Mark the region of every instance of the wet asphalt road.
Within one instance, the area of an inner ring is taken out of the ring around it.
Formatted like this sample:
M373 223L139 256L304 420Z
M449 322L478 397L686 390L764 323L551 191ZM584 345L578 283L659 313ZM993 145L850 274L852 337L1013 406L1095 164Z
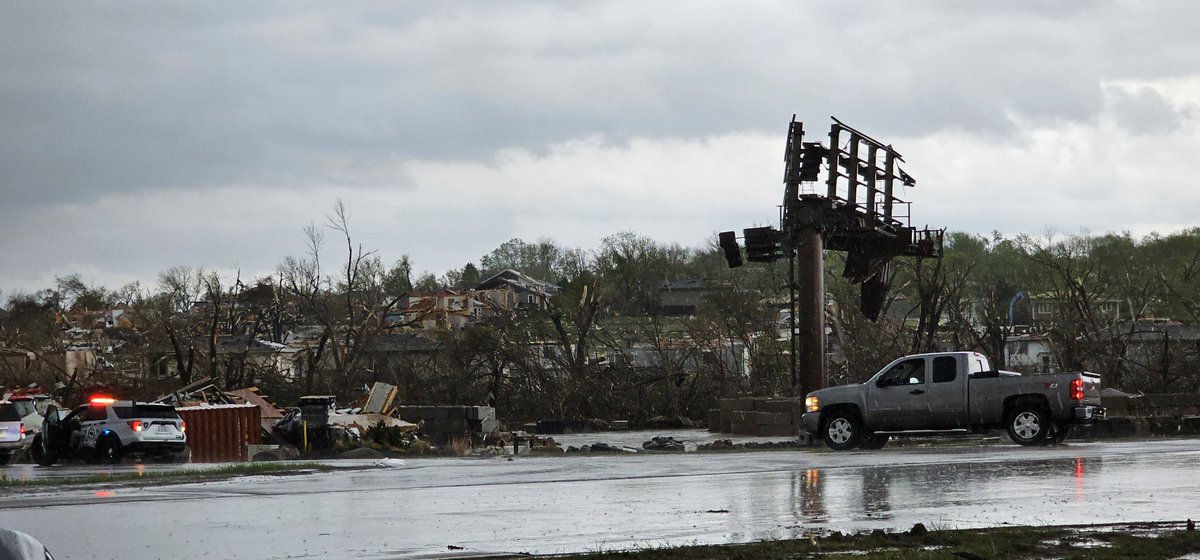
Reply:
M966 445L889 448L876 452L801 451L688 455L585 456L503 459L410 459L403 467L286 477L255 477L201 484L38 493L0 498L0 526L28 532L46 543L58 558L408 558L486 552L551 553L799 537L815 530L907 529L918 522L937 528L1148 521L1200 518L1200 440L1077 443L1055 448L1020 448L1010 445Z

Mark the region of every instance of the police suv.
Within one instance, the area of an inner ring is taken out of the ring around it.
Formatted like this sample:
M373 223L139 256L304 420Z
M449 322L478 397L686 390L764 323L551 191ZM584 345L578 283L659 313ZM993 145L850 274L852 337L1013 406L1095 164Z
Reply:
M82 459L89 462L117 462L125 455L132 454L154 458L161 461L178 461L186 456L186 425L172 406L167 404L115 400L109 397L97 396L68 413L53 406L49 408L41 429L31 443L30 454L39 465L48 466L62 459Z

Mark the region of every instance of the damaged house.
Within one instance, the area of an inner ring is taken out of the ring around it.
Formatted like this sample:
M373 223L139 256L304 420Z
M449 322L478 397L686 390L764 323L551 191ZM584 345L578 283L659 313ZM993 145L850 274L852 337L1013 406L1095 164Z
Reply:
M487 278L478 285L477 291L481 293L481 299L503 310L513 310L525 307L541 308L546 306L553 297L558 294L561 288L554 284L544 281L535 279L513 269L506 269Z
M464 290L444 289L432 294L410 296L402 310L389 315L386 322L393 327L407 327L438 330L458 330L504 313L526 308L544 308L561 289L556 285L532 278L515 270L507 269L487 278L474 289Z
M425 329L458 330L475 323L492 314L491 305L480 300L475 290L461 291L443 289L434 294L409 297L407 303L400 314L402 325Z

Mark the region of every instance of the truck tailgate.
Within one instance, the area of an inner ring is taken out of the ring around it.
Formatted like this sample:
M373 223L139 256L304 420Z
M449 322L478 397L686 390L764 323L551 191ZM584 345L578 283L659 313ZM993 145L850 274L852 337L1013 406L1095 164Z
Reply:
M1083 387L1084 397L1081 404L1095 405L1098 406L1101 404L1101 379L1099 374L1090 372L1079 372L1083 381Z

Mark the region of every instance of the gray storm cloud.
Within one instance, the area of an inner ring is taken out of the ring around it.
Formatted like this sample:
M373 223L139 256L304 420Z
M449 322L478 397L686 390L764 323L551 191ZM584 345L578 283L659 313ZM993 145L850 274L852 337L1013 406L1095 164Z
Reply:
M1190 129L1179 103L1155 89L1113 89L1108 83L1195 79L1200 46L1188 24L1199 9L1187 3L1077 2L1050 4L929 1L843 3L566 2L392 4L360 3L7 3L0 8L0 257L22 258L0 281L27 284L64 265L95 269L99 278L172 265L239 262L268 271L281 256L279 244L322 213L334 196L374 201L378 193L394 193L398 212L419 214L434 199L413 166L505 168L500 154L515 150L552 162L563 146L584 139L621 151L642 141L699 142L745 134L780 137L792 112L823 130L828 115L837 115L881 138L933 143L946 134L961 135L979 150L1028 142L1030 128L1094 126L1108 113L1134 135L1178 134ZM22 240L53 240L58 246L80 238L79 215L124 208L167 215L192 213L205 195L225 197L223 206L241 217L200 244L170 226L203 219L125 216L103 245L82 246L70 261L51 261ZM479 204L469 221L499 242L539 226L503 218L518 212L500 198L488 209ZM620 206L580 193L553 213L618 216ZM226 236L271 239L275 246L229 256ZM431 257L427 262L465 262L492 248L473 246ZM141 252L141 261L113 249L151 235L163 248ZM654 186L687 197L691 186L671 183ZM575 183L587 183L588 161L578 160ZM440 196L453 197L460 186L438 182ZM280 197L314 198L303 205L279 204ZM522 183L496 183L492 188L520 191ZM419 239L394 250L419 253ZM634 149L626 165L643 165ZM738 225L713 222L709 231ZM595 240L612 231L586 231ZM703 157L722 157L696 147Z

